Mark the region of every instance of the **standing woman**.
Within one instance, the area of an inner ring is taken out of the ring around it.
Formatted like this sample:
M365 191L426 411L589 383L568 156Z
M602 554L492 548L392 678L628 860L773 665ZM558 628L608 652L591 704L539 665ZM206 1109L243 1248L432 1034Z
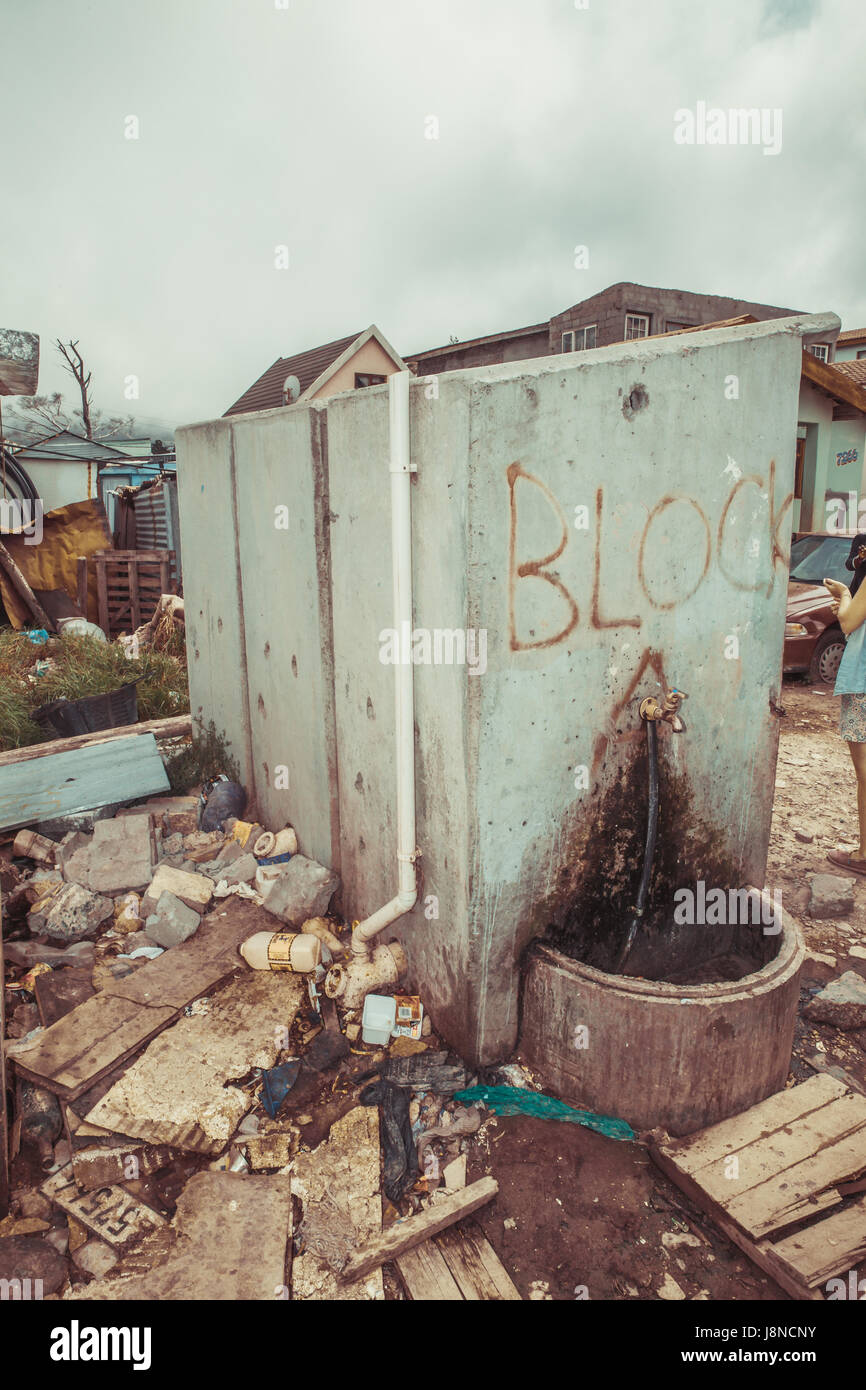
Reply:
M848 743L857 781L859 843L856 851L833 850L827 856L828 860L838 867L866 876L866 585L859 586L854 597L845 585L827 578L823 583L832 596L832 609L846 638L845 650L840 664L833 693L841 696L840 734Z

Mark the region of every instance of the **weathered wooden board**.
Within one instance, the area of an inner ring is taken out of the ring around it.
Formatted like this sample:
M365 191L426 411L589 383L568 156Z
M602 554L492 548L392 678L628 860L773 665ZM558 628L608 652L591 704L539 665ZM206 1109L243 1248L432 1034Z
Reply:
M465 1300L470 1301L521 1301L521 1296L486 1237L471 1222L439 1233L436 1242Z
M451 1194L419 1214L411 1216L363 1244L350 1258L340 1276L345 1281L361 1279L384 1263L394 1259L477 1210L495 1197L498 1191L498 1183L491 1177L484 1177L459 1192Z
M195 936L138 969L135 974L114 982L46 1030L28 1049L13 1057L20 1075L72 1101L177 1019L185 1006L245 966L236 949L241 942L274 919L254 904L234 897L204 918Z
M442 1254L434 1240L427 1240L406 1252L396 1260L398 1270L412 1301L463 1301L463 1295Z
M121 1186L107 1186L81 1194L74 1181L71 1163L67 1165L42 1185L42 1192L52 1201L98 1236L116 1249L126 1249L138 1243L150 1232L166 1226L167 1222L163 1216L137 1199Z
M192 720L190 714L140 722L136 724L48 741L34 745L0 752L0 767L26 762L98 743L112 742L122 737L139 736L151 733L157 738L168 738L179 737L192 732Z
M740 1151L755 1141L792 1125L799 1119L846 1094L846 1086L831 1076L815 1076L802 1084L776 1094L746 1111L721 1122L683 1140L673 1140L663 1146L682 1171L698 1175L701 1169Z
M655 1163L710 1216L719 1228L796 1299L821 1299L820 1282L853 1266L866 1250L866 1199L827 1216L827 1210L843 1201L838 1186L866 1170L866 1098L837 1078L822 1074L756 1105L742 1115L682 1140L658 1141L649 1147ZM795 1224L809 1221L800 1231L783 1234Z
M858 1202L772 1244L772 1251L775 1257L787 1265L793 1276L798 1277L809 1287L816 1287L831 1277L856 1267L866 1254L866 1197Z
M150 734L133 736L104 743L97 743L19 764L0 765L0 828L16 828L117 803L127 802L169 790L169 782L154 736Z
M92 968L88 967L67 967L37 976L35 983L35 995L42 1027L48 1028L92 997L96 992L91 982Z

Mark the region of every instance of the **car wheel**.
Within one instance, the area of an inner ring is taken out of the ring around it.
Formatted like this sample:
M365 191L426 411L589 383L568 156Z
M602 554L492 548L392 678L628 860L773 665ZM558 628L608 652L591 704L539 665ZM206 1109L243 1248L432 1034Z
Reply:
M812 683L834 683L845 647L845 638L839 629L831 629L822 634L814 649L810 665L809 675Z

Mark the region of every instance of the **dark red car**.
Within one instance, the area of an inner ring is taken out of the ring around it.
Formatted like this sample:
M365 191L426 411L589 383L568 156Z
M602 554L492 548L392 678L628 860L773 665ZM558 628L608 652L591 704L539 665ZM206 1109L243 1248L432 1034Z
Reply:
M839 531L831 533L813 533L802 535L792 544L791 551L783 663L784 673L806 672L813 682L834 683L845 645L845 638L830 608L830 595L823 585L824 577L835 579L851 588L855 573L845 567L856 532Z

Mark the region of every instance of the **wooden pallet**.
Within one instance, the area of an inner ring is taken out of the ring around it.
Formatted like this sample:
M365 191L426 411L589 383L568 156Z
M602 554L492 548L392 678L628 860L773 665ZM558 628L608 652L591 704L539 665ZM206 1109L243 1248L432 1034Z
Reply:
M521 1301L521 1296L489 1243L474 1222L468 1221L448 1229L408 1251L397 1259L397 1267L412 1301Z
M661 1137L649 1147L655 1163L713 1220L720 1230L794 1298L823 1300L821 1286L832 1277L850 1271L866 1253L866 1198L846 1199L840 1188L866 1171L866 1095L830 1075L822 1074L765 1100L743 1113L679 1141Z
M176 586L172 579L172 567L175 562L175 552L168 550L100 550L78 560L78 588L80 604L87 591L87 566L92 563L96 570L98 599L98 623L111 641L123 632L131 634L151 617L162 593L175 593Z

